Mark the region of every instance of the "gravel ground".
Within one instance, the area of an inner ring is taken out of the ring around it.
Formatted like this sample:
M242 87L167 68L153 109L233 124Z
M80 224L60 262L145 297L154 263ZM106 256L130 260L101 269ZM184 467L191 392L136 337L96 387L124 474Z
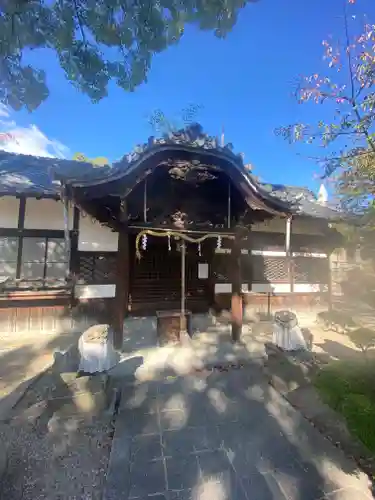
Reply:
M87 425L72 418L64 422L63 428L56 428L46 432L37 425L29 424L3 426L0 432L1 438L8 446L8 458L7 469L2 484L0 500L68 500L95 500L101 497L107 469L111 440L111 431L110 426L99 422Z
M47 372L27 393L16 409L11 420L0 424L0 447L7 446L7 467L0 486L0 500L100 500L106 476L113 431L113 426L109 416L87 420L78 415L69 415L62 417L52 413L45 406L46 397L53 383L53 375Z

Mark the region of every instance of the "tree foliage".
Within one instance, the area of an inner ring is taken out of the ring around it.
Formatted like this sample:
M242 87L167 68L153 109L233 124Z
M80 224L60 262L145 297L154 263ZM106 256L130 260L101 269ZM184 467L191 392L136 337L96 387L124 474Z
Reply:
M77 161L90 163L94 165L99 167L102 166L109 165L109 162L107 158L103 157L98 157L91 159L87 157L82 153L75 153L73 157L73 160Z
M375 192L375 45L375 25L366 21L360 34L351 35L352 25L358 21L345 10L344 21L344 36L342 41L323 40L322 44L324 49L324 58L328 66L326 74L316 74L299 78L295 90L295 96L299 103L313 102L317 104L328 104L329 110L333 110L330 121L320 121L315 124L296 123L279 128L276 132L290 142L302 141L310 144L317 143L329 153L315 160L323 166L323 176L332 178L342 204L348 209L362 214L372 210Z
M154 110L148 118L148 123L154 132L160 135L171 133L188 126L197 121L196 119L203 105L191 103L184 108L174 117L169 117L160 109Z
M98 101L107 95L109 81L114 80L123 90L132 91L146 80L153 55L180 41L186 24L194 24L204 30L211 30L219 37L224 37L235 25L239 11L247 4L255 0L156 0L41 0L0 0L0 101L17 110L25 107L29 110L35 110L49 95L45 71L28 65L26 54L29 50L47 48L55 52L67 79L94 101Z

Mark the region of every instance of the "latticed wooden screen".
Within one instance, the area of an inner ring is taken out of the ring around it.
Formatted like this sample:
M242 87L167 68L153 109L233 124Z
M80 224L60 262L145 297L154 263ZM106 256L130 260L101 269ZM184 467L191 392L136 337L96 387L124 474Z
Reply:
M294 265L294 283L302 283L319 284L328 282L328 259L324 258L306 257L294 257L293 261Z
M78 276L80 281L86 284L97 284L116 283L116 253L108 253L108 252L100 254L96 253L79 252L79 271Z
M253 283L278 282L289 282L289 278L287 261L285 257L261 256L252 256L253 266Z

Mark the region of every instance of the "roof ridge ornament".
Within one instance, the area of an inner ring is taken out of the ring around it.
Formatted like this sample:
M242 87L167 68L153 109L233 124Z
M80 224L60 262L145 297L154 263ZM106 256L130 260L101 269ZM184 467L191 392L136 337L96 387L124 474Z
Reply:
M320 205L326 205L328 201L328 192L323 182L320 186L317 197L317 200Z
M160 137L150 136L146 143L137 145L131 152L123 156L121 160L112 166L123 169L140 159L143 154L152 149L158 146L169 145L178 145L204 149L207 150L216 150L230 156L243 166L244 160L243 153L237 154L233 153L234 148L232 142L222 146L217 137L211 136L205 133L201 124L197 123L193 123L184 128L166 133Z

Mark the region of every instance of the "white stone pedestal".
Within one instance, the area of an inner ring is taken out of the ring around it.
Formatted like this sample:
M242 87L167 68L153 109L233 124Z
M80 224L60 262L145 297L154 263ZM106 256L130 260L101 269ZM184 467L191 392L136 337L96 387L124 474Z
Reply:
M307 350L307 344L300 328L298 325L297 317L288 311L280 311L275 313L275 321L273 325L273 344L286 351Z
M78 347L80 356L79 371L87 373L93 373L104 372L110 369L118 363L120 357L118 352L114 349L109 325L94 325L83 333L79 340Z
M307 346L301 330L298 325L291 328L286 328L281 326L277 324L273 324L273 343L282 349L288 351L303 350L307 350Z

